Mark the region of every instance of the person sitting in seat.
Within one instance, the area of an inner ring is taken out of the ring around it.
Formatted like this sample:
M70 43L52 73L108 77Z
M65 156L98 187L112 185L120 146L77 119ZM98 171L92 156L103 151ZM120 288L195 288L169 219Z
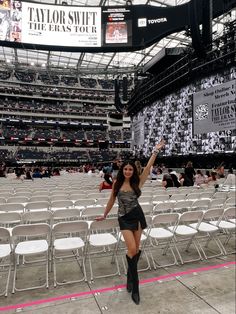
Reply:
M112 189L112 184L113 184L111 176L109 173L105 173L104 176L104 181L100 183L102 184L99 185L99 190L100 192L105 189Z

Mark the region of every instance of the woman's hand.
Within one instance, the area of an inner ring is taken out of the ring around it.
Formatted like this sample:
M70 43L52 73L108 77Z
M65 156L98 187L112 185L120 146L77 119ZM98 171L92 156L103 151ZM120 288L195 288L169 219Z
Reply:
M97 221L102 221L106 219L104 216L103 214L103 216L99 216L94 219Z
M165 143L165 141L163 139L159 142L161 143L156 144L155 148L158 150L162 149L164 147Z

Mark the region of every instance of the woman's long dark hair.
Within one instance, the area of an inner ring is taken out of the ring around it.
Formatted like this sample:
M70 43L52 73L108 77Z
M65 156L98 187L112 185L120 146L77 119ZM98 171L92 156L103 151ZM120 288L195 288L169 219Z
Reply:
M132 161L125 161L121 166L118 172L115 184L114 185L114 193L116 197L120 189L124 182L125 178L123 172L124 167L128 165L132 166L134 171L132 176L130 179L130 185L138 197L141 195L141 191L139 187L139 184L140 180L136 166L134 162Z

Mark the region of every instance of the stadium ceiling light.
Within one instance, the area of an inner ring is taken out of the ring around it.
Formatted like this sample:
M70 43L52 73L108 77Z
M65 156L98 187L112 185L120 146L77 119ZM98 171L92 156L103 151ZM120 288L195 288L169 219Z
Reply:
M10 59L7 59L6 62L9 63L11 62Z
M46 64L44 63L40 66L45 67L46 67Z
M31 62L30 65L33 66L36 64L33 62Z

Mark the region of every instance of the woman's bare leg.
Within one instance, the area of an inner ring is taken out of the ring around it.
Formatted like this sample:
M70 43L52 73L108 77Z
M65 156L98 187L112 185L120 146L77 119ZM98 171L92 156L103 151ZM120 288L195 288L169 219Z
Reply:
M127 249L127 255L131 258L136 255L138 249L136 245L136 241L135 236L133 231L129 230L123 230L121 231L124 238Z
M142 233L142 229L140 225L140 222L139 224L139 229L134 231L134 235L136 246L136 253L137 253L139 252L140 242L141 237Z

